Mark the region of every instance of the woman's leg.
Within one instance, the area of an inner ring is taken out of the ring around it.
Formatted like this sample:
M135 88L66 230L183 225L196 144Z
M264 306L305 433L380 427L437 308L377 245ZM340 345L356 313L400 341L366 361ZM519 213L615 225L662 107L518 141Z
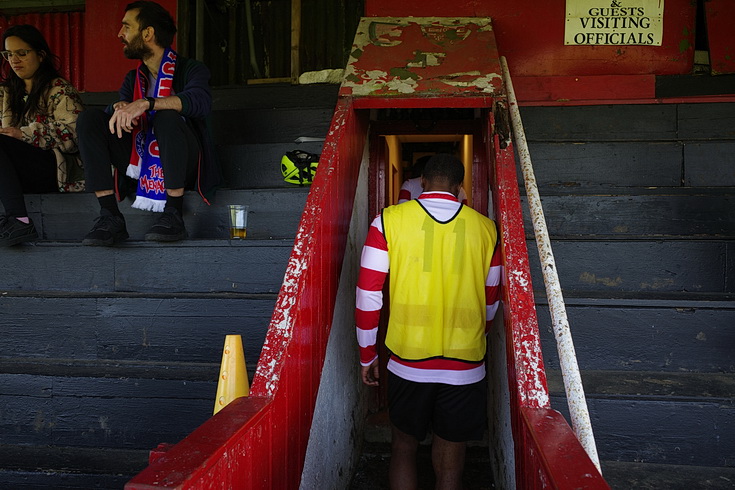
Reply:
M11 137L0 135L0 199L5 209L5 216L20 218L28 217L23 194L25 192L40 193L57 192L58 188L56 170L56 157L52 150L42 150L31 145Z

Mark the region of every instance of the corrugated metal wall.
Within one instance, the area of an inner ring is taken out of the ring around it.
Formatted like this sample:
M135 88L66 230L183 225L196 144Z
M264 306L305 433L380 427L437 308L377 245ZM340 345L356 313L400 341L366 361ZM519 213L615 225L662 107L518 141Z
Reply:
M17 15L6 15L0 16L0 35L8 26L23 24L30 24L36 26L45 37L51 48L60 59L60 72L74 85L80 90L83 90L84 70L83 45L84 41L84 12L75 12L43 13L33 13Z

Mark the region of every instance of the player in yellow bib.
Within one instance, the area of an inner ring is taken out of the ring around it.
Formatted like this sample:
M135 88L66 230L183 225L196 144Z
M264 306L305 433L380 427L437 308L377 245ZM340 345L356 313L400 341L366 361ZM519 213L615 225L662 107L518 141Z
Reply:
M482 438L486 423L485 357L487 328L498 306L500 268L496 254L497 232L493 221L458 202L457 195L464 176L464 169L460 161L449 155L436 155L427 163L423 176L424 191L418 199L386 208L372 223L363 252L357 291L356 323L364 383L371 386L378 385L377 332L384 282L390 272L390 314L385 345L390 349L388 389L389 409L392 427L391 488L416 489L416 449L430 428L433 433L432 459L439 488L461 488L466 441Z

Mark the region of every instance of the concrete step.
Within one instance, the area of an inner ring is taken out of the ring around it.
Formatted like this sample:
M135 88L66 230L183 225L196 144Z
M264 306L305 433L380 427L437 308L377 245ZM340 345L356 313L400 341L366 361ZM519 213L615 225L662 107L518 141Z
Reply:
M388 478L388 472L390 460L390 444L386 442L365 442L352 480L348 489L353 490L385 490L389 489ZM489 490L494 488L488 447L469 446L467 450L463 483L464 490ZM434 488L435 479L431 461L431 447L427 444L422 444L419 448L417 460L418 470L418 486L423 489Z
M229 239L229 217L228 204L249 204L248 239L294 238L308 194L309 187L287 189L231 190L219 190L212 205L207 205L195 191L186 192L184 204L184 220L190 239ZM46 241L79 243L90 230L99 214L99 205L93 195L86 193L71 193L67 194L30 194L25 196L28 211L42 239ZM126 199L118 205L126 220L126 225L132 241L142 239L157 217L156 213L138 210L131 207L132 200Z

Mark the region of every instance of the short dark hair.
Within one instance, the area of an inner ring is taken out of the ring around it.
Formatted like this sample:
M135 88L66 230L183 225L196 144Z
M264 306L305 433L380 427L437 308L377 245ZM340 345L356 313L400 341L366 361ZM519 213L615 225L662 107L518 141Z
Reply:
M151 1L146 1L140 0L128 4L125 9L126 12L131 10L138 9L137 20L141 30L150 27L154 27L156 43L163 48L169 48L173 42L177 29L173 18L169 12L158 3Z
M465 171L464 166L458 158L449 154L442 153L433 156L428 160L422 174L423 178L428 182L443 183L452 186L457 186L463 183Z

